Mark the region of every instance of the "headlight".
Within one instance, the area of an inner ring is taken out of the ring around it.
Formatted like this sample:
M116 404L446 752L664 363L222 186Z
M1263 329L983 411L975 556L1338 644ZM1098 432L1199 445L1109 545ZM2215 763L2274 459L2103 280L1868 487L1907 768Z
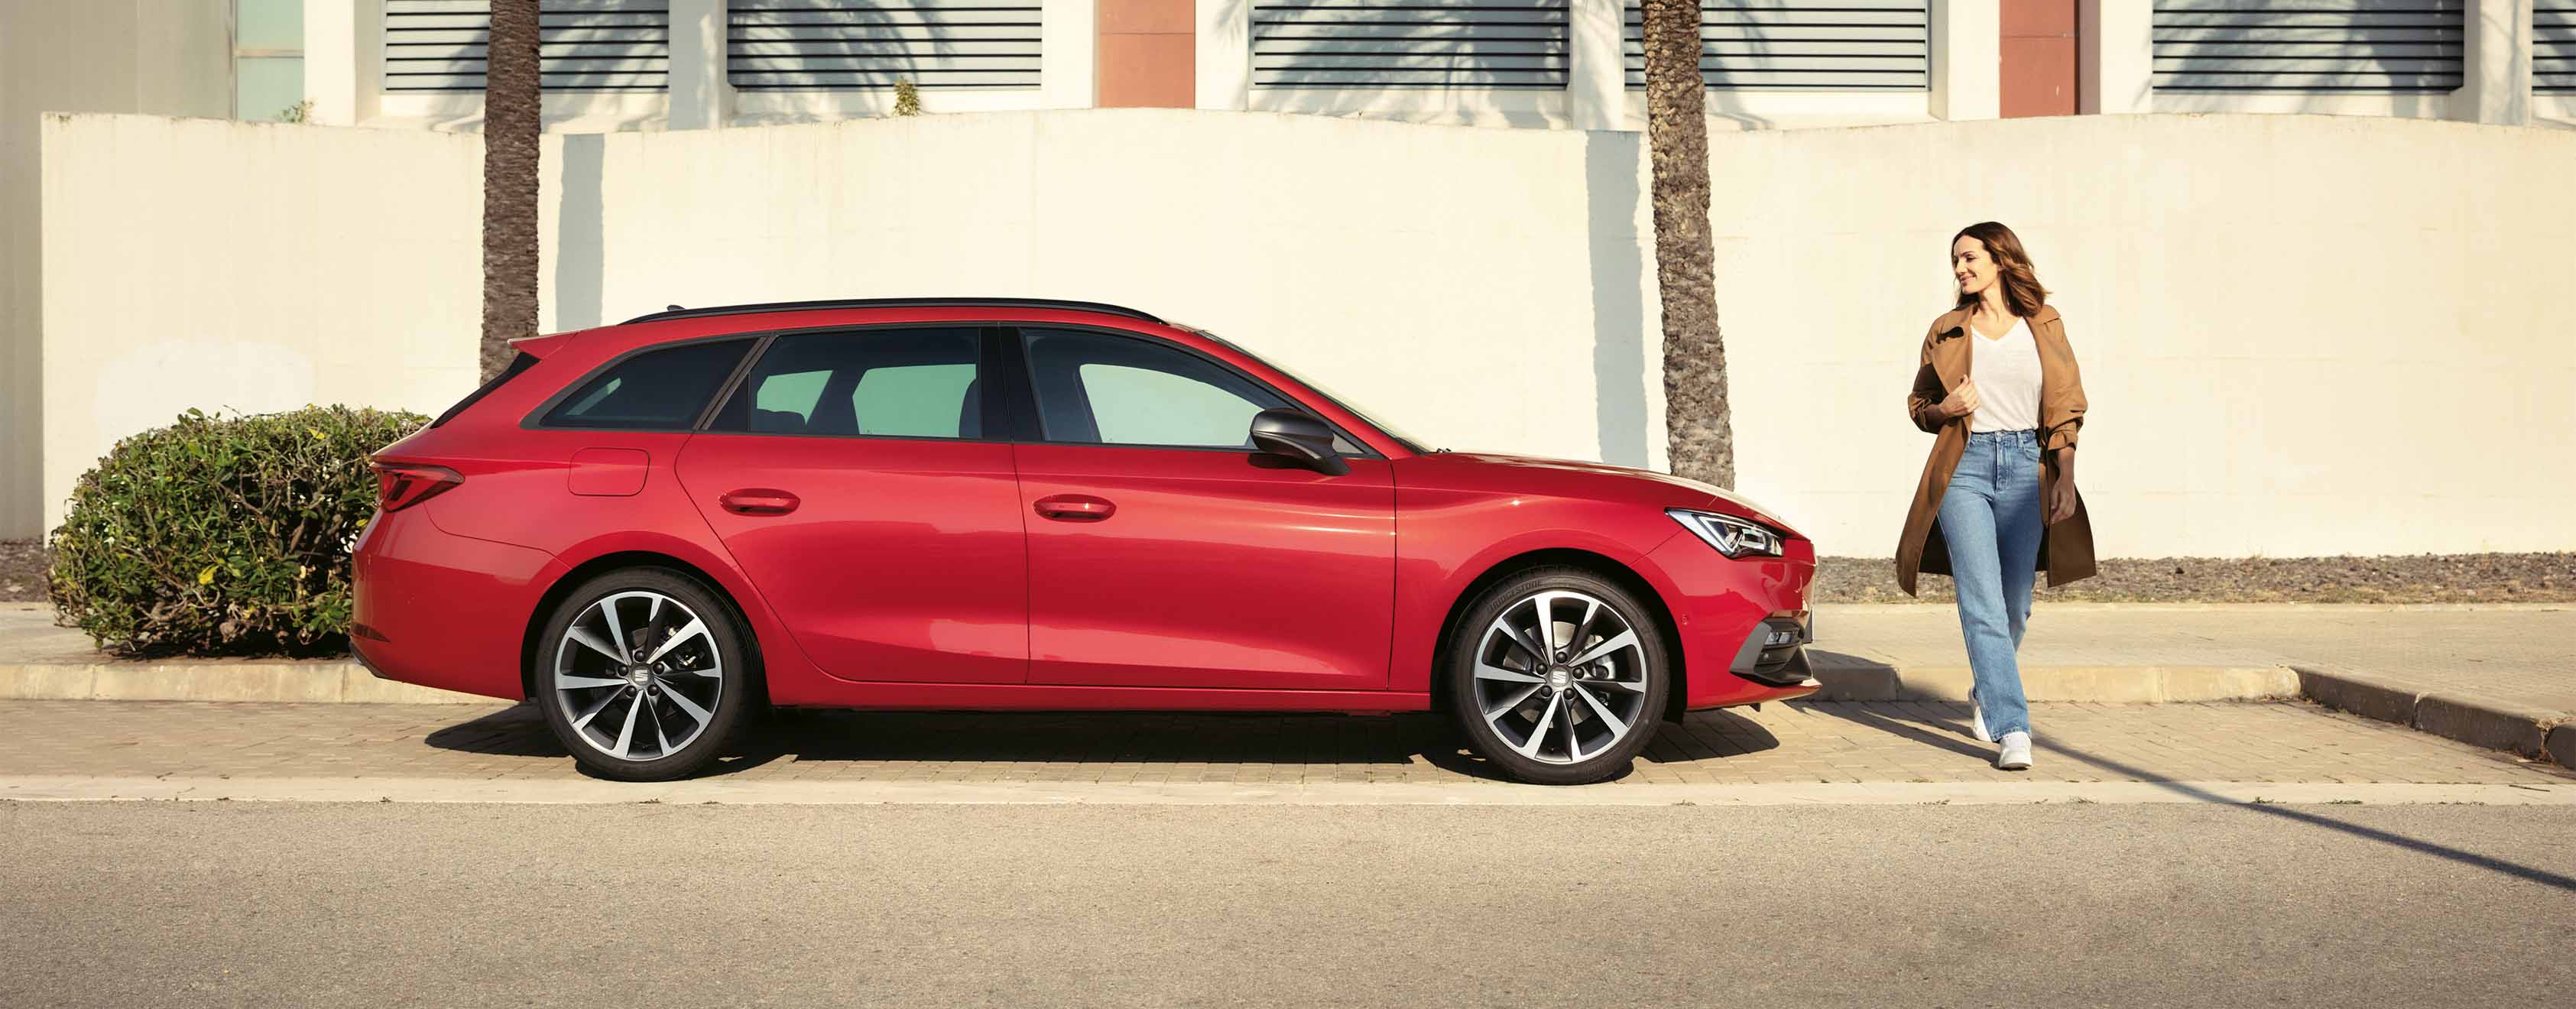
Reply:
M1731 515L1684 509L1667 509L1668 515L1728 558L1782 556L1783 536L1779 531Z

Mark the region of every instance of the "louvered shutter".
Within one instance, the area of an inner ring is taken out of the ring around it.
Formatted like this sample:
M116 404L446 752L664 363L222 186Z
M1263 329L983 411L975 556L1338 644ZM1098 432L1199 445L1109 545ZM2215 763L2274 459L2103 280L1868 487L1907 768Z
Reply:
M1035 89L1040 84L1042 4L1033 0L729 0L727 75L734 88L749 90L889 90L901 79L924 89Z
M1288 0L1252 4L1253 85L1266 88L1565 89L1568 75L1568 0L1402 0L1396 3L1359 0Z
M1709 88L1732 90L1926 90L1929 86L1929 21L1927 0L1707 0L1701 4L1702 73ZM1643 89L1645 80L1642 3L1630 2L1625 9L1623 44L1627 88Z
M2533 18L2534 35L2532 73L2534 91L2543 94L2576 94L2576 0L2535 0Z
M540 85L546 91L659 91L668 88L670 30L667 0L540 0ZM385 0L384 88L390 93L484 91L490 9L488 0Z
M2154 88L2167 91L2447 92L2463 84L2464 16L2462 0L2156 0L2153 16Z

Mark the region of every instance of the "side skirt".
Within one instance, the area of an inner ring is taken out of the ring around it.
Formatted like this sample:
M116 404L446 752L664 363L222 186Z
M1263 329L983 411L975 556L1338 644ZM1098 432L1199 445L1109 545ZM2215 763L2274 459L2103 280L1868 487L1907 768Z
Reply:
M770 685L773 703L782 706L871 709L1014 711L1255 711L1376 713L1429 710L1431 696L1426 692L1099 687L1038 684L965 684L828 681Z

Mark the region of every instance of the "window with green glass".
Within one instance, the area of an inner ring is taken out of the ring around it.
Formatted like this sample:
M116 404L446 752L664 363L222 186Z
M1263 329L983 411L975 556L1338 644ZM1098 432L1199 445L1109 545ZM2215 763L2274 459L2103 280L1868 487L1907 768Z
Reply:
M257 121L301 120L304 106L303 0L234 0L233 17L234 118Z

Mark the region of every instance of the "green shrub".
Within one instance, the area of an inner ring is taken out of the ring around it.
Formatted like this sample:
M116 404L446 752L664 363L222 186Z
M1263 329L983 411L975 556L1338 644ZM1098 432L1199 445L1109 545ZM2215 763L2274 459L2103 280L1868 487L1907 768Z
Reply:
M268 415L221 417L190 410L170 426L125 438L76 484L65 523L54 531L48 585L58 624L83 630L103 648L127 654L182 652L194 654L315 653L343 650L351 613L348 552L375 508L376 484L367 456L427 423L419 414L328 406Z

